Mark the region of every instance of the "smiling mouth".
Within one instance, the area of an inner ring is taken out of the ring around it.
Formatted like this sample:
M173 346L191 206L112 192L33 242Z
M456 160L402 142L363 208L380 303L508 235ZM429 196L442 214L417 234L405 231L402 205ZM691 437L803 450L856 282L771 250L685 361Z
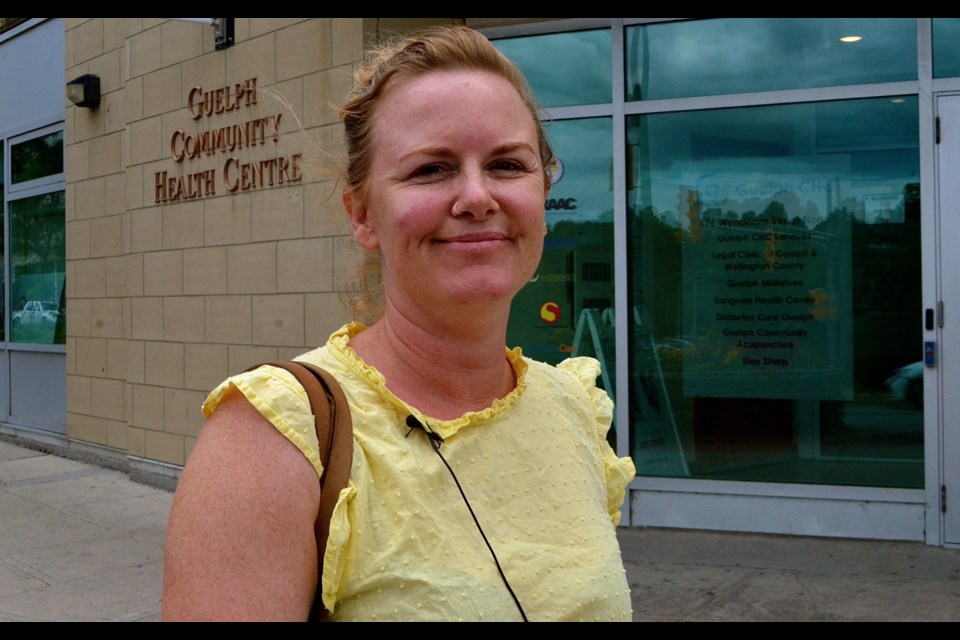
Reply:
M473 234L467 234L439 240L439 242L447 244L474 244L504 242L508 239L506 235L493 233L477 233Z

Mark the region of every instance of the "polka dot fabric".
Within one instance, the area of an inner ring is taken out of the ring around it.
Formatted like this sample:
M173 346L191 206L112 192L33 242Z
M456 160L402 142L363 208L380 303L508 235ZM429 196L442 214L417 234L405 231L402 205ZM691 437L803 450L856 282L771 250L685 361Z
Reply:
M412 414L445 438L441 451L454 470L529 620L630 621L631 602L615 531L624 490L636 471L630 458L617 458L604 439L611 422L612 402L594 383L600 369L595 359L573 358L556 367L525 359L518 348L506 352L518 379L516 390L487 409L446 421L426 417L390 393L380 373L363 363L349 346L350 337L364 329L354 322L333 334L327 345L299 357L332 371L343 386L353 417L354 455L349 486L339 495L324 561L323 598L334 620L449 620L482 621L520 620L520 615L451 477L422 431L409 432L405 419ZM208 416L232 384L321 471L307 398L284 370L263 368L228 379L210 394L203 408Z

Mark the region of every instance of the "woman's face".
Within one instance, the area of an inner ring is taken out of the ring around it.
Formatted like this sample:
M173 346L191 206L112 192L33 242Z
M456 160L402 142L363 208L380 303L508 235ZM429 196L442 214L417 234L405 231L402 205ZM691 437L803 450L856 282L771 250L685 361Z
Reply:
M366 203L352 202L344 196L357 241L367 250L379 248L383 258L384 286L390 303L434 312L452 303L474 305L509 301L531 277L539 262L543 249L545 184L536 129L531 115L510 83L492 73L469 71L438 71L401 82L387 91L376 111L371 137L373 146Z

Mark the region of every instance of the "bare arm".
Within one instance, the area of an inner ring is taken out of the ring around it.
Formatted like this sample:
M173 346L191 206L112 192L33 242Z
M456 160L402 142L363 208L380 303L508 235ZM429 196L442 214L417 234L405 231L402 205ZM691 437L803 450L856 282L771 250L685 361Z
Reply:
M192 452L174 497L166 538L162 614L163 620L306 620L316 588L317 564L314 524L321 494L315 470L300 451L273 427L235 388L207 421Z

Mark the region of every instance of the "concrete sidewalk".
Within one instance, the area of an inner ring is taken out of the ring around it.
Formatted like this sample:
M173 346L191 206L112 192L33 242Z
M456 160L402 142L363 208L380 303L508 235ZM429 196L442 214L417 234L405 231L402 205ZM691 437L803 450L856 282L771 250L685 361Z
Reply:
M651 529L622 529L619 538L634 602L634 621L960 621L960 551L925 546L921 543L870 541Z
M46 454L0 441L0 620L119 621L158 620L160 611L163 540L172 493L133 482L124 473Z
M635 621L960 621L960 552L914 544L648 529L621 529L619 536L633 596ZM161 597L163 536L172 493L130 481L125 473L46 454L0 441L0 621L158 621Z

